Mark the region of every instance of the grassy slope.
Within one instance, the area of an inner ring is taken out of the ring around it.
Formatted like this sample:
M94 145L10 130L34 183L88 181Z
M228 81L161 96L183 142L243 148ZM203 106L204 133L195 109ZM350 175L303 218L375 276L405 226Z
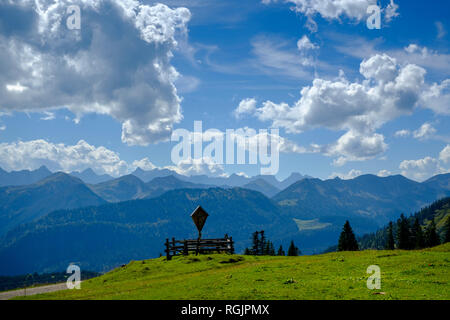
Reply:
M290 257L263 257L218 255L202 256L176 257L171 261L167 261L163 258L141 261L133 261L125 267L116 269L100 277L82 282L82 290L68 290L47 294L28 297L34 299L446 299L450 299L450 243L435 248L418 251L372 251L332 253L312 256ZM380 265L382 276L382 286L381 290L368 290L366 286L367 277L366 270L368 265ZM373 293L382 290L383 295Z

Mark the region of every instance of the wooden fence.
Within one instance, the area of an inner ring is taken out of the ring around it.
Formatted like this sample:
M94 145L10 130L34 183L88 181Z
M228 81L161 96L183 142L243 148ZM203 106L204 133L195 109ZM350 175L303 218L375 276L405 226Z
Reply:
M234 243L232 237L228 237L228 235L225 235L224 238L214 239L197 239L177 240L176 241L174 237L170 242L167 238L165 244L166 249L165 249L167 260L171 260L172 256L179 255L187 255L191 252L195 252L196 256L200 253L226 252L233 254L234 252Z

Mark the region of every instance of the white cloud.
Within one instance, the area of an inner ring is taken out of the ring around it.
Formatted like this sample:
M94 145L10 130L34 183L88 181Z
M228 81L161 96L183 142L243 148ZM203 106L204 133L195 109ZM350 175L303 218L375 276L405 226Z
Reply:
M325 128L337 131L344 130L348 131L335 143L322 148L322 153L339 158L334 163L340 165L348 161L359 161L373 158L387 149L383 136L375 132L382 125L402 115L407 115L412 113L423 97L421 95L423 91L428 89L424 79L426 71L422 68L412 64L402 66L393 58L385 54L374 56L363 61L360 66L360 73L366 78L361 82L350 82L342 75L334 81L316 78L310 86L303 87L301 91L301 97L292 107L285 103L264 102L261 107L255 109L253 115L262 121L270 121L273 127L283 128L290 133L298 133L316 128Z
M361 175L362 175L362 171L354 169L353 169L346 173L332 173L329 178L332 179L338 177L341 179L346 180L354 179L355 178Z
M360 22L364 20L368 17L367 10L370 5L377 5L377 0L283 0L283 2L294 4L293 10L305 15L308 19L307 27L314 32L317 30L317 25L313 19L315 15L319 15L324 19L341 21L345 17L357 22ZM392 0L383 10L386 22L390 22L395 17L399 15L398 10L399 6ZM278 2L277 0L262 0L262 3L266 4Z
M414 138L418 139L423 140L427 139L431 137L436 133L436 129L429 123L424 123L421 127L413 132L413 134Z
M389 171L384 169L385 170L380 170L377 174L377 176L382 177L387 177L392 175L392 172Z
M393 20L393 18L398 17L399 15L398 11L399 7L399 5L395 3L394 4L394 0L390 0L390 2L384 11L385 17L386 22L389 22Z
M371 135L361 135L353 131L349 131L339 138L337 142L324 148L324 153L329 156L339 157L333 161L336 166L341 166L350 161L363 161L371 159L384 152L387 150L387 145L384 141L384 136L376 133Z
M420 181L423 181L437 174L441 174L450 172L450 167L445 166L450 163L450 145L448 145L442 149L437 159L432 157L428 156L424 158L416 160L405 160L401 162L399 167L402 171L402 174L407 177L413 179Z
M397 137L406 137L412 134L411 133L409 130L403 129L401 130L399 130L395 132L394 136Z
M7 91L21 93L27 89L29 88L24 86L17 82L16 84L6 84L6 89Z
M320 48L320 47L311 42L309 38L305 35L300 39L299 39L297 43L297 47L300 51L307 50L315 50Z
M176 165L178 166L166 167L173 170L180 174L188 176L193 175L223 176L225 176L224 168L222 164L217 164L213 159L206 157L201 158L191 158L181 161Z
M6 170L12 170L35 169L45 164L51 171L63 171L67 172L76 171L81 171L85 169L90 168L99 173L105 173L116 176L127 173L128 169L127 163L121 159L117 153L102 146L98 147L93 146L81 139L76 145L66 145L62 143L53 143L40 139L39 140L23 141L0 144L0 166Z
M238 106L234 111L234 114L236 118L240 118L242 115L249 114L253 113L255 111L257 102L254 98L248 98L241 100L241 101Z
M450 145L448 145L440 152L439 156L439 160L447 164L448 163L450 163Z
M54 113L53 112L45 111L43 112L44 116L39 119L46 121L53 120L56 118L56 117Z
M154 169L157 168L150 160L148 157L145 157L144 159L138 160L133 161L132 166L135 170L135 168L140 168L143 170L149 171Z
M432 109L436 114L450 115L450 79L446 79L439 84L435 83L428 88L422 95L421 99L421 103L427 108Z
M442 22L438 21L434 23L437 29L437 38L440 39L444 38L447 33L447 32Z
M182 119L180 100L174 83L179 75L170 62L177 44L176 37L186 35L190 12L185 8L172 9L162 4L147 5L137 0L69 0L44 1L22 0L9 4L12 10L26 10L37 23L37 29L32 23L23 30L16 30L17 22L11 18L3 21L13 32L0 35L0 111L47 111L59 108L68 108L79 120L85 113L96 113L109 115L122 123L122 141L131 145L144 145L169 139L173 125ZM80 30L70 30L66 28L67 6L80 5L82 14Z
M402 171L402 175L415 180L419 181L423 181L432 176L441 172L438 160L430 157L424 157L426 158L415 160L405 160L401 162L399 167Z

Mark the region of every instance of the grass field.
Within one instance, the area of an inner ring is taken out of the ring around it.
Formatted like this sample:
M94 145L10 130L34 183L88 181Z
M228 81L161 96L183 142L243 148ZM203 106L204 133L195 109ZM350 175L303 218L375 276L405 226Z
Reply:
M387 299L450 299L450 243L433 248L419 251L371 251L330 253L321 255L294 257L261 257L234 255L213 255L177 257L170 261L161 258L142 261L134 261L124 267L119 268L99 277L83 282L80 290L68 290L27 297L27 299L220 299ZM381 269L381 290L369 290L366 285L369 275L365 272L369 265L378 265Z

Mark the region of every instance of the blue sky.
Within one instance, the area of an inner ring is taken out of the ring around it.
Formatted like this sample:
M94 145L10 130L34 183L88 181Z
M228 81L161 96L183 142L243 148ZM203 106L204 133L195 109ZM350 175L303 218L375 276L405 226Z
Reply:
M449 1L400 1L351 0L336 2L332 0L248 1L182 0L160 1L161 5L153 1L95 0L81 2L81 30L68 30L66 25L68 1L22 1L0 2L0 97L0 166L8 170L33 169L45 164L52 170L74 171L91 167L99 173L118 175L130 172L137 166L145 168L170 167L186 174L220 174L243 173L251 176L259 173L259 165L221 165L188 161L181 165L172 163L170 153L176 143L168 141L172 130L180 128L192 131L196 120L203 121L203 130L214 128L222 131L247 127L257 129L279 128L285 145L280 154L279 178L285 178L293 171L321 178L337 176L348 178L367 173L383 175L400 174L421 181L433 175L450 171L450 62L448 26L450 7ZM377 2L381 9L381 29L368 29L366 7Z

